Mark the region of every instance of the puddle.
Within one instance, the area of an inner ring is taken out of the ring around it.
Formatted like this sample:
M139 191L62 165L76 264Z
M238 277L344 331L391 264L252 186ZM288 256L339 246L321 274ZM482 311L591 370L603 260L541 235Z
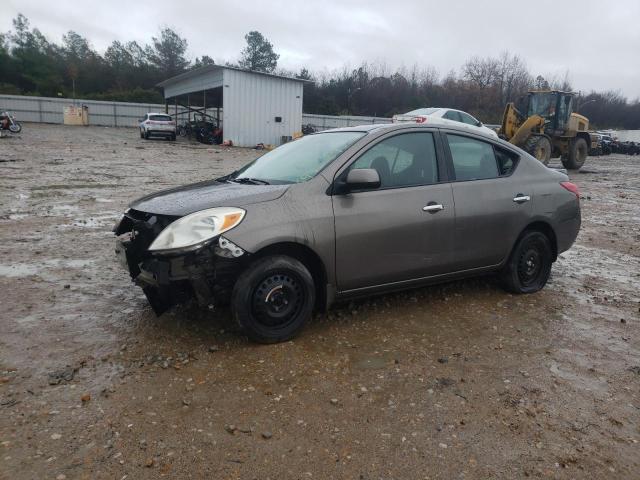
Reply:
M65 214L69 214L76 213L79 209L79 207L74 205L56 205L51 208L51 211L57 213L65 215Z
M38 264L18 263L17 264L5 265L0 264L0 277L13 278L20 278L32 276L41 276L46 270L54 268L84 268L94 263L94 260L72 259L50 259Z

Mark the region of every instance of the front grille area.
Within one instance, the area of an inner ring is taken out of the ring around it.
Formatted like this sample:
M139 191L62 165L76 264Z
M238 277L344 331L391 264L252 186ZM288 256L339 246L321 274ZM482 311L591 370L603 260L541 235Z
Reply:
M153 214L130 209L124 216L115 233L119 236L128 233L128 238L123 238L123 244L126 250L127 263L132 278L136 278L140 273L139 264L152 256L147 249L164 228L179 217L160 215Z

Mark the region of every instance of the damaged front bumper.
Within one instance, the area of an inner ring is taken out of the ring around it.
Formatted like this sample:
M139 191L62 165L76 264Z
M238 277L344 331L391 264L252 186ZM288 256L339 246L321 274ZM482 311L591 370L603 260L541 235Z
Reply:
M248 254L238 246L222 236L215 237L196 249L166 254L149 252L148 248L160 231L176 218L168 217L129 210L114 230L117 237L115 251L117 257L122 266L128 270L133 281L141 287L156 315L160 315L176 304L195 298L201 306L208 306L215 303L223 303L230 298L232 289L238 276L246 265Z

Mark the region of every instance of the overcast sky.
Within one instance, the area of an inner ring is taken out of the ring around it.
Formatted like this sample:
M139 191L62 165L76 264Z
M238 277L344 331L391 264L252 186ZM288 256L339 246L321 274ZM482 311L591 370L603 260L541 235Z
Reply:
M218 61L237 60L245 43L244 36L249 30L259 30L270 40L280 55L279 66L296 71L305 66L312 71L339 69L345 65L356 66L363 61L384 62L391 68L416 65L435 67L441 75L458 68L471 56L496 56L505 49L524 58L532 74L562 78L567 70L575 90L619 90L628 97L640 98L640 0L594 1L558 1L542 0L526 3L510 0L438 0L434 1L404 0L306 0L284 1L235 0L199 1L193 0L140 2L113 0L7 0L2 0L0 11L0 31L11 30L11 20L19 11L52 40L59 42L66 31L72 29L89 39L94 47L102 53L112 40L148 42L162 25L171 26L188 39L190 58L206 54Z

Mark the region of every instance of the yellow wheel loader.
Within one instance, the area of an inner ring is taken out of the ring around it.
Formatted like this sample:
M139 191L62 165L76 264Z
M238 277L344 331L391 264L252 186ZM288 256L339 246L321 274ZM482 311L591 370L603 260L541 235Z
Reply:
M573 112L574 93L554 90L539 90L530 92L519 102L518 109L514 103L507 104L504 112L502 124L499 133L500 137L523 149L546 165L549 163L550 158L560 156L565 168L577 170L583 166L592 143L592 139L588 132L589 120L585 117Z

